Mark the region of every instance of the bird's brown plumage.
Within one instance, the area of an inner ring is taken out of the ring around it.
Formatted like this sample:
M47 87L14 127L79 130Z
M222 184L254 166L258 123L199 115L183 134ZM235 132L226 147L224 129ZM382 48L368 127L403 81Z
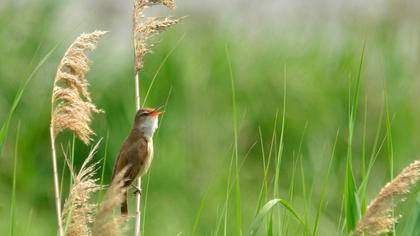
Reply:
M124 177L124 187L129 187L137 177L142 176L146 173L149 167L153 157L153 142L151 137L149 138L144 135L136 126L136 123L131 131L129 135L124 142L122 146L115 164L113 172L112 179L121 171L127 168ZM126 191L124 200L121 206L121 214L128 214L127 199L127 193Z

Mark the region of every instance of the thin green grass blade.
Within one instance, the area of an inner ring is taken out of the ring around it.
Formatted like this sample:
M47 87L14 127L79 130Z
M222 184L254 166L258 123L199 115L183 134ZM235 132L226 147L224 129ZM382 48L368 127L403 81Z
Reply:
M163 59L160 64L156 72L153 77L151 82L148 88L145 96L143 102L143 107L145 106L147 99L156 80L158 75L166 62L168 59L179 45L183 40L185 37L186 33L184 33L179 39L174 46L167 54Z
M102 159L103 159L101 174L100 181L100 186L104 186L104 179L106 166L108 153L109 139L109 129L107 129L105 144L104 155ZM102 202L104 193L104 191L100 191L99 196L98 194L98 199L97 203ZM98 204L98 208L100 205L101 204Z
M378 124L375 137L374 143L371 154L369 162L365 176L365 178L363 178L358 190L358 195L361 200L366 199L366 192L367 186L371 171L378 156L383 147L386 140L386 135L382 140L380 144L379 139L381 132L383 120L383 109L382 109L379 116ZM379 148L378 146L378 142L379 144Z
M296 169L297 169L299 158L301 155L301 151L308 123L309 122L305 122L305 124L299 143L298 150L296 155L293 154L292 165L292 172L290 185L289 190L289 201L292 205L293 203L293 199L295 188ZM283 227L285 230L285 235L289 234L289 219L288 215L284 214Z
M366 140L367 120L367 97L366 95L365 102L364 110L363 127L362 147L362 180L365 179L366 175ZM361 199L361 214L363 215L366 209L366 198L365 194L361 196L359 194L359 199Z
M19 121L17 129L15 145L13 169L13 176L12 193L10 209L10 236L14 236L15 234L16 214L16 184L17 168L18 148L20 132L20 123Z
M302 193L304 202L303 206L304 208L304 212L305 222L307 222L308 216L308 198L306 181L305 172L303 164L302 156L301 155L299 159L300 167L301 177Z
M357 222L360 217L360 207L358 202L357 191L355 180L353 174L353 168L352 163L353 159L352 154L352 148L354 128L356 121L358 106L360 90L361 78L361 74L364 57L365 47L364 45L360 61L358 75L356 79L356 83L349 116L348 135L347 157L346 160L345 188L345 200L344 198L345 206L346 229L349 234L356 226Z
M235 165L235 194L236 216L236 231L238 236L242 235L241 210L241 196L240 192L239 169L239 164L238 146L237 113L236 100L235 85L233 73L232 66L229 53L228 46L226 45L225 49L229 72L231 84L232 106L233 119L232 122L234 134L234 143Z
M306 232L306 227L305 223L288 202L282 199L273 199L268 202L262 207L260 211L257 215L252 222L247 234L248 236L252 236L256 235L256 234L263 223L265 216L266 216L270 213L272 209L276 204L280 204L281 205L299 221L305 229Z
M402 236L415 236L420 235L420 223L419 225L420 219L420 190L417 196L416 203L416 204L412 211L410 217L409 215L408 220L401 235Z
M146 180L145 196L143 202L143 204L142 215L143 213L142 220L141 235L145 235L145 227L146 223L147 207L148 197L150 182L151 177L151 173L152 167L150 167L148 172L146 176L147 182Z
M296 154L293 154L292 165L292 172L290 185L289 190L289 201L292 205L293 203L293 199L295 184L296 168L297 170L298 162L299 158L297 156L301 154L294 155ZM288 235L289 224L290 218L287 216L289 215L284 214L283 226L281 227L285 229L285 235Z
M273 193L274 197L278 197L279 191L279 185L280 169L283 153L283 149L285 121L286 103L286 78L284 78L284 86L283 93L284 91L283 104L282 124L279 145L279 149L277 154L276 165L275 173L274 188Z
M47 60L52 54L58 46L58 44L52 48L41 60L34 69L25 81L18 90L18 91L14 99L6 119L3 124L0 130L0 155L1 157L4 145L5 138L6 138L10 123L14 113L19 103L26 88L29 83L34 77L38 71L41 67Z
M223 213L219 218L218 222L214 231L214 235L219 235L219 231L223 221L224 225L224 235L227 235L227 230L228 226L227 222L229 203L230 195L235 185L232 182L232 178L233 166L235 159L234 151L232 151L232 153L228 171L227 185L226 192L226 197L223 208L222 213ZM248 157L248 155L256 143L254 143L249 149L246 154L243 162L242 162L240 167L242 167L246 158Z
M385 105L386 130L387 144L387 155L389 163L390 180L394 179L394 159L393 142L392 138L391 121L389 111L389 107L387 94L385 91L384 95ZM393 224L392 229L393 227L392 232L389 233L389 235L395 235L395 224ZM391 209L391 214L394 215L394 208ZM391 204L394 204L393 199Z
M322 189L321 199L320 200L317 211L315 221L312 235L314 236L317 235L318 225L319 225L320 217L322 209L326 191L327 189L330 177L330 173L332 165L334 159L336 146L338 138L339 133L339 129L336 134L336 136L332 149L330 160L328 166L327 172L325 177Z
M232 172L233 168L234 158L235 157L233 153L232 154L232 155L229 167L228 177L228 181L227 186L225 203L224 210L223 218L221 219L224 219L224 226L223 230L224 236L227 236L228 218L229 200L230 199L231 185ZM217 231L216 232L217 234Z
M59 188L60 192L60 196L64 195L62 194L64 182L64 178L66 166L66 162L64 160L63 165L61 171L61 176ZM70 144L67 145L67 149L66 151L62 145L62 152L67 156L69 152L70 147L69 149Z
M283 95L283 101L282 120L280 136L279 147L277 154L275 169L274 183L273 190L273 197L275 198L279 198L279 189L280 169L283 155L284 141L285 118L286 108L287 86L286 68L285 66L284 69L284 74ZM281 226L282 226L279 222L278 227L278 233L282 232ZM279 221L281 221L281 213L279 208L278 213ZM272 220L272 215L270 215L270 224L272 224ZM273 229L272 225L268 227Z
M277 110L276 112L272 136L269 154L268 156L267 163L265 163L265 159L264 146L263 144L261 130L260 131L260 141L261 145L264 164L264 173L260 191L257 204L255 215L257 215L261 207L267 196L268 192L268 172L270 165L272 152L275 141L275 136L277 128L278 112Z
M393 142L392 138L391 121L389 111L389 107L387 94L385 92L384 96L385 104L386 128L387 146L387 154L389 162L390 174L390 179L392 180L394 177L394 159Z
M191 235L194 236L196 235L201 218L203 210L204 210L205 204L206 203L209 191L210 190L207 190L202 199L200 203L200 205L194 221L194 223Z

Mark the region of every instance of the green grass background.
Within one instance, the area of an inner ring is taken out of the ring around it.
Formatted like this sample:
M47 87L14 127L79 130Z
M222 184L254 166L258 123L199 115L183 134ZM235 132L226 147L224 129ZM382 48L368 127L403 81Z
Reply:
M152 55L147 55L141 77L141 93L143 99L152 80L157 76L145 106L156 107L167 103L155 142L155 157L150 174L143 180L143 189L148 185L144 235L201 235L224 234L224 216L227 211L226 235L237 234L239 228L246 234L255 216L268 156L272 153L266 181L268 188L263 204L275 196L287 200L312 231L337 131L337 142L318 226L319 235L344 234L342 220L344 216L342 205L347 156L349 111L354 92L363 47L365 51L361 74L361 86L352 147L352 161L356 185L360 186L363 174L363 155L367 164L373 153L379 152L367 185L366 202L370 200L390 178L389 156L393 155L395 174L419 156L420 131L420 27L417 9L401 4L390 3L378 14L347 13L334 19L321 18L315 21L303 14L266 25L251 18L242 20L250 23L238 24L218 20L216 16L178 9L175 15L190 15L182 24L161 35ZM55 223L49 137L50 95L57 64L68 46L80 33L100 29L107 30L110 23L93 8L91 18L78 19L72 11L61 14L65 1L37 1L22 4L7 1L0 6L0 125L5 121L18 89L46 54L56 47L27 86L12 118L0 160L0 235L10 235L14 165L16 169L15 235L54 235ZM97 134L96 140L104 138L95 160L106 157L104 183L109 183L113 164L122 142L131 127L134 111L134 97L131 42L127 26L125 38L117 37L122 31L110 32L89 57L94 61L88 76L93 100L105 113L94 116L93 127ZM274 234L301 235L303 231L299 223L283 208L273 211ZM396 211L407 217L415 203L416 189ZM75 166L79 167L90 148L76 141ZM72 135L67 132L59 137L58 144L68 147ZM67 195L69 175L65 172L63 196ZM275 177L277 157L281 157L277 181ZM268 230L265 223L256 235L265 235ZM396 232L402 231L407 218L402 218ZM283 154L278 156L283 127ZM229 168L237 150L238 163ZM237 120L237 144L232 119ZM235 101L233 107L231 79L234 85ZM238 218L238 193L240 193L240 218ZM386 130L386 115L390 122L390 129ZM392 149L386 137L392 135ZM126 21L129 25L131 12L127 12ZM59 167L63 167L63 158L59 158ZM376 136L379 141L376 150L374 146ZM240 167L237 181L235 167ZM58 19L66 25L56 25ZM235 190L235 182L241 185ZM388 101L386 113L385 96Z

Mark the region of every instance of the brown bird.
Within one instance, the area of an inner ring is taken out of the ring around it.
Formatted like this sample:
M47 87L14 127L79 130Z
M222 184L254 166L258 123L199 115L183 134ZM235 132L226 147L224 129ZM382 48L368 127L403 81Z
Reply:
M137 111L132 129L122 146L115 164L112 177L113 180L121 170L125 170L124 179L124 187L127 188L131 185L136 188L135 193L141 194L141 190L134 186L133 182L136 178L144 175L149 168L153 157L153 135L158 126L158 116L163 113L159 108L155 109L143 108ZM123 203L121 205L121 214L128 214L127 197L127 193L126 191Z

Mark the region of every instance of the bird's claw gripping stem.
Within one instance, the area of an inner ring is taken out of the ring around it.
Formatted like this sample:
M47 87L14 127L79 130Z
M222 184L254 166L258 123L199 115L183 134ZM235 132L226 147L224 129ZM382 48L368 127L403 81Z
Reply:
M139 194L142 195L142 190L138 188L138 187L133 184L131 186L136 189L135 190L133 193L135 195Z

